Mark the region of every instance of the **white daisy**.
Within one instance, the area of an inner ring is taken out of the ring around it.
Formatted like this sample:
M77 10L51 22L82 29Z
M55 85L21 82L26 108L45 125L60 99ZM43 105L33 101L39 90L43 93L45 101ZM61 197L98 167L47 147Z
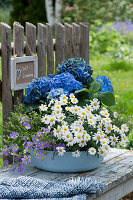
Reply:
M102 129L103 126L101 122L98 126L98 130L102 130Z
M118 117L118 113L116 112L113 113L115 119L116 118Z
M93 101L91 99L91 104L90 105L94 108L92 109L98 110L100 107L100 103L98 99L94 98Z
M48 107L46 105L42 104L41 105L40 107L39 105L39 110L42 111L47 111Z
M62 132L66 133L69 132L70 132L69 129L69 127L64 125L62 127Z
M123 136L122 139L123 142L127 142L127 137L125 136Z
M107 123L105 125L105 131L106 133L110 133L112 129L112 125Z
M113 125L113 128L112 128L115 132L119 132L120 130L117 126Z
M66 116L63 114L59 114L57 117L57 121L60 122L62 122Z
M100 148L98 149L99 155L103 156L105 152L104 152L103 148Z
M126 143L122 140L120 143L121 146L126 147Z
M70 139L73 139L73 136L72 135L69 131L64 133L62 138L67 142L69 142Z
M109 139L105 138L103 138L100 140L102 146L103 145L107 145L109 143Z
M111 145L115 146L118 140L118 136L117 138L114 134L114 136L110 136L111 141Z
M81 133L77 133L76 135L75 133L74 139L77 143L81 142L81 141L83 138L83 134Z
M90 147L88 151L91 155L95 155L96 153L96 149L92 147L91 148Z
M70 99L74 99L75 97L76 96L72 93L68 96L70 96Z
M86 133L85 135L84 133L84 139L85 141L89 141L91 138L91 136L90 135Z
M60 135L61 128L58 124L57 129L54 128L53 132L55 137L57 136L61 136Z
M105 135L105 133L101 130L100 132L100 130L96 133L99 134L101 137L102 139Z
M41 118L41 121L46 124L49 124L50 123L49 119L50 120L49 114L48 116L47 114Z
M78 151L72 152L72 156L78 158L76 157L80 157L80 151L76 150Z
M73 146L75 144L75 140L72 138L70 138L67 142L67 146Z
M78 103L78 99L76 98L71 98L71 102L74 104L77 104Z
M104 145L100 148L104 149L102 150L106 152L105 153L109 151L110 150L110 146L107 144L108 145Z
M56 118L54 115L50 115L52 116L49 116L49 122L51 126L55 124Z
M63 93L60 97L60 101L63 100L67 100L69 98L64 94Z
M61 99L60 101L61 105L66 105L68 103L67 99Z
M82 147L86 146L86 140L85 139L81 139L80 143L79 141L79 146Z
M95 142L97 143L103 138L97 133L95 133L93 137L93 140L97 141Z
M126 124L122 124L121 126L121 130L125 132L128 132L128 128Z
M58 151L58 155L63 156L65 151L65 148L63 147L58 147L56 148Z
M95 121L90 119L88 119L88 124L92 126L95 126Z

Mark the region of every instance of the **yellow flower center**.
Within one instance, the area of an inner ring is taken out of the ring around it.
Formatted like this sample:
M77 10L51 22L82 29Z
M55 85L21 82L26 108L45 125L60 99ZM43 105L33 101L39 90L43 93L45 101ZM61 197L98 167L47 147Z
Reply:
M105 141L102 141L103 144L105 144Z
M75 98L73 101L74 102L76 102Z
M116 142L116 138L113 138L113 142Z
M90 123L93 123L93 121L90 121Z
M70 139L69 142L72 142L72 139Z
M108 128L109 132L111 129L110 125Z
M66 99L66 96L63 96L63 99Z
M65 126L64 131L67 131L67 128Z
M97 136L97 140L100 140L100 136Z
M56 106L57 109L61 108L59 107L61 106Z
M62 152L62 149L59 149L59 152Z
M56 131L58 134L60 130L58 129Z
M53 122L54 120L54 118L52 118L51 117L50 122Z
M97 104L97 102L94 102L94 106L98 105Z
M66 101L63 101L63 103L66 103Z
M78 128L75 128L75 131L78 131Z
M105 149L108 150L108 147L106 145Z
M85 141L83 140L80 142L84 144Z
M91 119L94 117L90 116L90 120Z
M85 115L85 112L82 112L83 115Z
M91 152L94 152L94 150L91 150Z
M81 139L81 136L80 135L76 136L79 138L77 139Z
M100 154L103 154L104 153L103 150L100 150Z
M71 136L69 135L65 136L68 138Z
M76 109L75 107L75 111L78 111L77 107Z

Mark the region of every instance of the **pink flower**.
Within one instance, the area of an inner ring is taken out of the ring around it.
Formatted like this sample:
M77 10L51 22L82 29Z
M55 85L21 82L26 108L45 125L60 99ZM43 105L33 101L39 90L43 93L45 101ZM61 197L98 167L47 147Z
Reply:
M74 10L75 9L73 5L72 7L71 5L70 10Z
M65 7L65 11L68 11L70 9L67 7Z

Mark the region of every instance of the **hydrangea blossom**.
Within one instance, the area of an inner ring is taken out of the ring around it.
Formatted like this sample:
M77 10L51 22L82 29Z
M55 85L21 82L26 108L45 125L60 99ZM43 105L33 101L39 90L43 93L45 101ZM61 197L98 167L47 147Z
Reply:
M57 74L61 74L65 72L68 72L72 74L76 80L77 80L83 83L84 84L89 83L91 80L91 76L93 72L91 68L91 66L89 66L88 62L87 62L82 58L71 58L67 60L66 60L60 65L58 65L57 70Z
M107 92L108 91L113 93L113 87L111 82L108 77L104 76L97 75L99 76L96 77L96 81L101 83L101 92Z
M62 90L63 91L68 94L77 90L79 90L83 88L82 83L76 80L75 79L73 75L69 73L62 73L62 74L49 77L50 76L44 77L40 77L42 78L35 79L28 85L24 99L24 103L27 104L32 103L39 100L47 98L47 95L49 100L52 96L53 96L57 97L58 91L57 89L59 89L62 94Z

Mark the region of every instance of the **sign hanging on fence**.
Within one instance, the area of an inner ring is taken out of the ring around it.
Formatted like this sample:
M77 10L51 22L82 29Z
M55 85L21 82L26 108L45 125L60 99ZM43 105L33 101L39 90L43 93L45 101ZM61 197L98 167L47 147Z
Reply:
M28 85L33 79L38 77L38 61L37 56L27 56L23 57L19 57L13 58L11 60L11 90L16 90L25 89Z

